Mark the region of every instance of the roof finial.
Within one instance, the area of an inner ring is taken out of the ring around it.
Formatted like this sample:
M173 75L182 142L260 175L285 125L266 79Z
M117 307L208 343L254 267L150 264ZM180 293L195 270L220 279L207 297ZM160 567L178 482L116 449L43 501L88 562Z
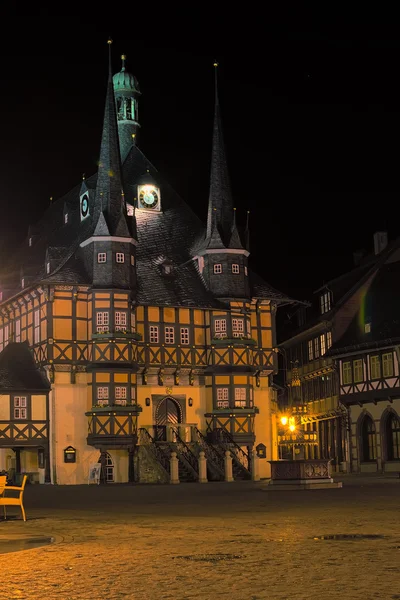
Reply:
M218 87L217 72L219 64L217 61L214 61L213 66L214 66L215 80L215 101L216 105L219 104L218 97Z
M109 77L111 80L112 76L111 59L111 46L113 42L112 41L111 37L108 38L107 43L109 47Z
M122 69L120 70L124 71L125 69L125 64L126 58L127 58L125 54L123 54L121 55L122 65Z

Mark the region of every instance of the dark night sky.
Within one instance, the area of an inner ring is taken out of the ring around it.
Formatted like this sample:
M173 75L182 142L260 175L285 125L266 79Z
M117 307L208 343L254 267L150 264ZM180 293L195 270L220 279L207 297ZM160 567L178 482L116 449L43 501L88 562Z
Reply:
M2 59L0 129L0 204L1 208L0 251L25 238L29 223L39 219L51 197L57 198L80 181L82 173L93 174L99 150L107 77L107 36L113 37L113 71L120 70L120 53L128 54L128 68L138 79L141 87L139 147L202 219L206 216L213 112L213 59L219 59L219 89L225 139L234 198L240 222L251 211L253 265L268 282L302 300L324 281L351 267L353 251L362 247L372 250L372 236L375 230L387 229L391 238L400 235L398 220L400 109L399 75L400 35L388 18L376 18L374 23L323 24L302 19L242 14L226 18L193 10L176 18L173 10L158 18L150 15L107 20L42 15L9 18L0 45Z

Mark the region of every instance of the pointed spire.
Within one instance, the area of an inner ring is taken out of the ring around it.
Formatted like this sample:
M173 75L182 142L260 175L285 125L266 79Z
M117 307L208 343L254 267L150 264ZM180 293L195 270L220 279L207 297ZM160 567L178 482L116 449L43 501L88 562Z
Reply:
M250 234L249 225L250 211L247 211L246 225L245 232L245 248L249 253L250 251Z
M230 240L229 245L228 247L232 249L242 249L243 247L240 238L236 223L236 208L234 208L233 211L233 221Z
M225 249L225 246L222 240L216 224L216 219L213 219L212 223L212 227L210 235L206 238L205 248L210 249ZM216 212L216 208L214 208L213 211Z
M112 40L108 39L109 51L109 71L106 102L105 107L98 173L95 200L95 209L97 213L103 210L105 214L111 234L116 226L120 216L123 199L121 192L122 188L121 162L120 155L117 122L114 93L112 76L111 55L111 46Z
M207 239L211 236L212 230L216 227L219 231L222 239L225 243L229 238L231 234L232 222L232 203L230 185L222 131L218 93L217 71L218 63L214 62L215 82L215 107L211 164L210 187L207 226Z
M109 236L110 234L107 224L105 220L104 215L101 211L93 234L95 236Z

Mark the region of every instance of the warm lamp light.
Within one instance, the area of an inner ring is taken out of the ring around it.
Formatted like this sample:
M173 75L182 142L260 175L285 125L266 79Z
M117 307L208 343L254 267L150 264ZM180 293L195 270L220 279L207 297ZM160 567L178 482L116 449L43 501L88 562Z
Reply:
M281 417L280 421L282 425L286 425L288 422L288 418L286 416L282 416L284 417Z
M289 429L292 433L296 428L294 424L293 424L292 423L289 427Z

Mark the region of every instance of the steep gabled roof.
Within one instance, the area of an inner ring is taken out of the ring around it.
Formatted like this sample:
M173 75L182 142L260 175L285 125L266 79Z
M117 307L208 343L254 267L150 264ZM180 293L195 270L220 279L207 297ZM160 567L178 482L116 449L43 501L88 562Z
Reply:
M33 391L40 391L47 392L50 388L50 384L46 377L36 366L31 350L26 342L20 343L10 342L0 354L0 391L4 393L6 391L26 392Z

